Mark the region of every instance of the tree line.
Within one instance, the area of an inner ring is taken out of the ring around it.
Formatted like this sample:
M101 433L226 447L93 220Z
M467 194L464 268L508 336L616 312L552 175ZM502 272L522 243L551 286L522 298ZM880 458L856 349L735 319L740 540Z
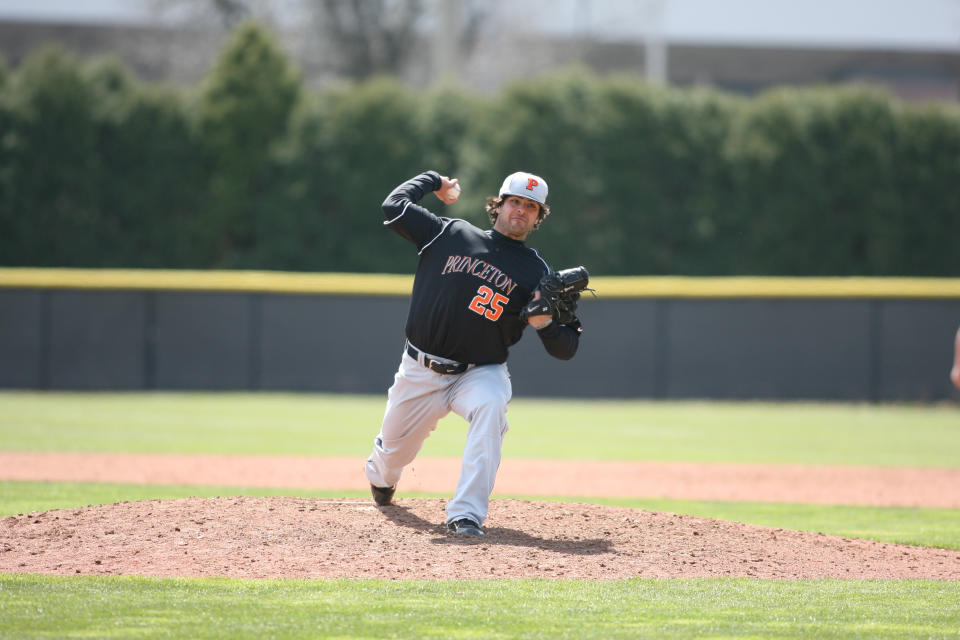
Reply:
M398 182L429 168L460 178L465 193L450 208L431 198L424 203L436 213L487 225L483 204L509 172L525 169L547 178L552 215L528 240L559 268L585 264L594 274L960 276L960 106L905 104L874 88L778 88L750 98L709 89L653 86L629 76L599 76L582 69L569 69L511 85L490 97L450 84L419 91L387 76L310 91L268 29L249 22L238 27L201 84L182 88L137 81L119 60L81 60L54 46L34 53L14 69L0 63L0 263L4 266L261 269L307 271L411 272L417 256L408 244L382 228L381 201Z

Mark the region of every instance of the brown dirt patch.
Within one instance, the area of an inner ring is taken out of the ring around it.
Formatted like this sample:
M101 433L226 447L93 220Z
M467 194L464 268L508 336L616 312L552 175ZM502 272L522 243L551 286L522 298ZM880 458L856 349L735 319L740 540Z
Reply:
M367 500L238 497L134 502L10 517L0 520L0 571L60 574L132 574L154 576L223 576L249 578L304 578L371 577L393 579L475 579L513 577L594 578L738 576L777 579L848 578L864 579L905 578L960 579L960 552L881 543L626 508L581 504L494 500L483 538L466 538L447 534L442 527L444 499L400 499L397 506L376 508Z
M0 519L0 572L26 573L274 578L375 577L393 579L473 579L511 577L587 578L743 576L776 579L835 578L891 578L960 579L960 551L913 547L611 506L494 499L482 539L451 536L443 527L445 499L402 498L403 491L453 491L460 461L426 459L416 461L405 473L396 507L375 508L371 500L242 497L135 502L19 515ZM960 507L960 470L886 469L524 461L507 459L498 476L496 494L659 497L917 506ZM0 479L120 482L345 489L367 489L361 461L349 459L0 453Z

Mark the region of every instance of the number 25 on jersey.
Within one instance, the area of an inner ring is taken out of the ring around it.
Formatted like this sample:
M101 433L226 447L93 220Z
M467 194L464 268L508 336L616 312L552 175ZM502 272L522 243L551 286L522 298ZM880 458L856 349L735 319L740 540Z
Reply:
M495 292L490 288L486 286L480 286L478 290L478 294L472 299L468 306L469 309L495 322L502 314L504 305L509 302L509 298L501 294Z

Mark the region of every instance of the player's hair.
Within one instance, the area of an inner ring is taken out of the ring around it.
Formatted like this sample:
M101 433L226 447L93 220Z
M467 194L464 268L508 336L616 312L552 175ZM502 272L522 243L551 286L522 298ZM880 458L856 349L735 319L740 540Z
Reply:
M505 200L510 195L506 194L502 196L487 196L486 211L490 220L491 224L495 224L499 214L499 210ZM539 212L537 221L533 229L538 229L543 221L550 213L550 208L547 204L539 204Z

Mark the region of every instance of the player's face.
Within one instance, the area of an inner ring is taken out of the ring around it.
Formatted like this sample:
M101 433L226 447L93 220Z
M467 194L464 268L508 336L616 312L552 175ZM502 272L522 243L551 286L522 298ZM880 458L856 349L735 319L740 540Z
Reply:
M507 196L500 208L498 216L493 228L500 233L517 240L525 240L536 224L538 219L540 208L539 204L532 200L517 196Z

